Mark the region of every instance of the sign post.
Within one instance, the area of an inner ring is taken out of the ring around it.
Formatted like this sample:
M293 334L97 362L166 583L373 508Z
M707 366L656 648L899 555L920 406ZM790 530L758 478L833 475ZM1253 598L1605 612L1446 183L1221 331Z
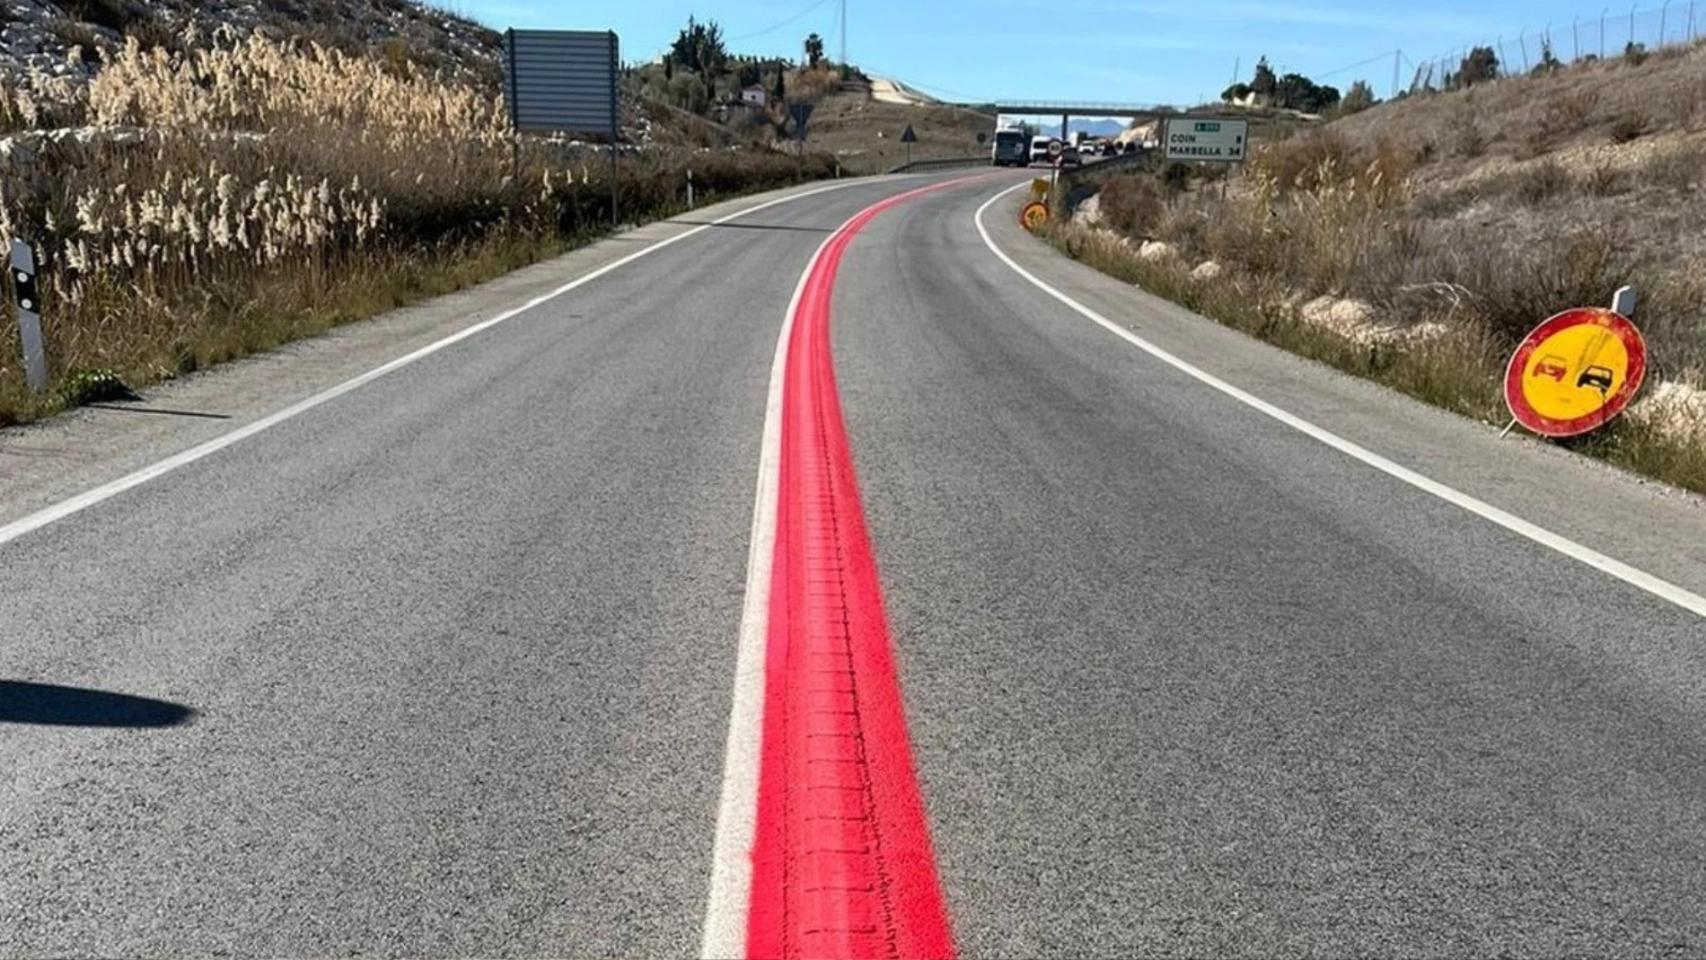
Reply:
M902 143L906 145L906 162L909 166L912 162L912 145L917 142L917 137L912 125L908 124L905 129L900 139Z
M1248 121L1176 117L1167 119L1164 138L1165 159L1180 161L1240 163L1245 160L1248 142Z
M608 31L509 30L505 37L505 90L512 126L518 136L524 132L599 134L609 137L612 226L619 222L618 156L620 149L618 72L620 64L618 36Z

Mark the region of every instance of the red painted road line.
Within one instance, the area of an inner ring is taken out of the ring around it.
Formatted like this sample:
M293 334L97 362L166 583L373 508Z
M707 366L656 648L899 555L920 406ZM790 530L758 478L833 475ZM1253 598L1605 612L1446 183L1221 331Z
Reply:
M788 348L784 382L778 515L766 653L765 700L747 950L754 958L950 958L954 949L913 764L873 553L869 543L838 397L830 345L830 305L840 259L858 231L884 210L949 183L901 194L861 211L826 244L803 287Z

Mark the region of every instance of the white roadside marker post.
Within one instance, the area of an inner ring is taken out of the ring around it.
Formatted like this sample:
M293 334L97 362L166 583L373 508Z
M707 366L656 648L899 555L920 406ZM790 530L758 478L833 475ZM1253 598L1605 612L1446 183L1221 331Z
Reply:
M40 301L37 282L37 266L33 249L23 240L13 239L11 247L10 262L18 306L18 321L23 353L26 381L31 392L39 394L47 388L47 374L45 350L41 326Z
M686 187L687 207L689 211L694 210L695 204L693 173L689 168L686 172L687 188Z
M1614 295L1611 310L1627 318L1632 319L1637 307L1638 299L1637 289L1633 286L1625 286L1618 289Z

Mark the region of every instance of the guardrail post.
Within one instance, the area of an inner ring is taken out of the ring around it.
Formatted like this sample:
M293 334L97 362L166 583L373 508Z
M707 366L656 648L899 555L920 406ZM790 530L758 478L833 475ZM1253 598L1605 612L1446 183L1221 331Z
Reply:
M46 390L47 380L46 356L41 326L41 306L37 281L37 264L33 249L23 240L13 239L10 260L18 308L17 314L23 355L26 383L31 391L38 394Z
M690 211L694 209L695 203L693 173L690 168L686 172L687 188L686 186L687 206Z

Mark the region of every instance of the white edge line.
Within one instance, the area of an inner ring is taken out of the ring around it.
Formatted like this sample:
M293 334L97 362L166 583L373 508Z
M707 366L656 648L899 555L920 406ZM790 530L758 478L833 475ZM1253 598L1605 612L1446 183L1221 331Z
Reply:
M786 309L771 368L761 440L742 616L739 630L736 669L720 801L714 837L711 876L702 934L701 956L707 960L745 956L752 875L751 853L755 839L764 700L765 656L778 512L783 396L788 353L795 317L807 285L826 249L844 229L845 224L822 242L805 268Z
M136 471L39 510L0 527L0 546L27 534L213 454L359 388L375 380L572 291L641 258L720 225L783 204L874 180L850 179L766 201L664 239L614 261L517 306L418 349L232 431L182 451Z
M1228 383L1157 346L1066 295L1020 266L994 242L984 223L984 213L1004 196L1029 185L1022 183L996 193L974 213L974 222L986 246L1002 261L1024 279L1073 310L1159 360L1214 389L1330 447L1403 482L1479 516L1532 541L1596 569L1702 617L1706 617L1706 598L1546 529L1392 461Z

